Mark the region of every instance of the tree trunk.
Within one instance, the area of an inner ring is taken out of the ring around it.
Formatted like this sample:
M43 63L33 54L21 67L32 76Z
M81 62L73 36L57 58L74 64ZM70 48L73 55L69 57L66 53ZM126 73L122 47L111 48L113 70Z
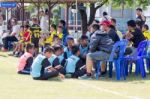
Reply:
M87 15L86 10L79 10L80 12L82 24L82 34L86 34L87 30L87 25L88 27L87 22Z
M93 3L91 4L90 5L90 18L89 19L88 26L90 26L93 22L95 18L96 10L98 9L95 8L95 4Z
M81 19L82 23L82 27L81 25L82 29L82 34L86 34L86 33L88 29L88 25L89 27L93 22L95 18L96 10L98 9L95 8L95 4L94 3L90 4L90 17L88 22L86 10L80 10Z
M86 33L88 29L87 30L88 26L90 26L92 24L95 18L95 16L97 9L101 7L106 3L109 1L107 0L106 0L99 5L95 7L95 3L91 3L90 6L90 15L89 20L88 22L86 10L87 9L83 10L79 10L81 15L82 25L82 34L86 34Z

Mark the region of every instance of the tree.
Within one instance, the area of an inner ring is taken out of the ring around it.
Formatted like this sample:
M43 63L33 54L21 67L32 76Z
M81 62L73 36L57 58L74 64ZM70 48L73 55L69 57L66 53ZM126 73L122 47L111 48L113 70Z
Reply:
M87 31L88 26L90 26L94 20L95 19L95 15L97 10L98 9L108 2L110 0L98 0L97 6L96 3L91 3L89 4L90 12L90 17L88 21L87 16L87 15L86 11L87 7L84 9L79 9L80 15L81 15L82 25L82 32L84 35Z
M90 16L88 21L88 19L86 11L87 7L84 8L86 9L79 9L79 12L81 16L82 24L82 32L84 35L87 31L88 26L90 26L94 20L95 18L96 11L101 7L106 4L112 4L114 6L118 6L122 7L123 10L124 8L124 6L131 7L133 6L138 7L145 8L150 4L150 0L97 0L97 2L95 3L90 3L88 7L89 7L90 11Z

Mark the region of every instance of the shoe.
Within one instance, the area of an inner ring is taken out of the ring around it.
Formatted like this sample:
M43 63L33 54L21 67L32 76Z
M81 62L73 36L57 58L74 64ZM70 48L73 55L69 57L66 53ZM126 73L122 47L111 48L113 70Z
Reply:
M14 58L15 57L19 57L19 52L15 52Z
M13 55L15 54L12 53L8 54L8 56L15 56Z
M77 78L79 79L88 80L92 80L92 76L89 76L86 74L80 77Z
M107 73L106 71L104 72L102 72L100 76L101 78L105 78L105 77Z
M8 50L3 47L1 49L2 52L7 52Z
M67 74L66 73L65 78L71 78L72 76L72 74Z

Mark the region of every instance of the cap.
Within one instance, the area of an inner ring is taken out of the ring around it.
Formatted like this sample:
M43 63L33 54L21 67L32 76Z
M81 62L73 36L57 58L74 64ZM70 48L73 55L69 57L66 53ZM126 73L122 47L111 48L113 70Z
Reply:
M105 20L106 21L102 21L100 24L100 25L104 25L109 26L113 24L109 21Z

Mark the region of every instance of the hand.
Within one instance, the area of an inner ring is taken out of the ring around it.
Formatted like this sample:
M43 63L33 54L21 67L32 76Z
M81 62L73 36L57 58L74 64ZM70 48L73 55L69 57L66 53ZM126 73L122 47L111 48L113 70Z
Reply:
M129 39L133 38L133 34L132 36L131 32L127 31L129 32L127 32L125 37L127 38L125 39Z
M44 69L50 69L54 67L51 66L49 66Z
M65 77L63 74L59 73L59 77L62 79L66 78Z
M59 65L54 67L56 68L54 69L59 69L63 66Z

